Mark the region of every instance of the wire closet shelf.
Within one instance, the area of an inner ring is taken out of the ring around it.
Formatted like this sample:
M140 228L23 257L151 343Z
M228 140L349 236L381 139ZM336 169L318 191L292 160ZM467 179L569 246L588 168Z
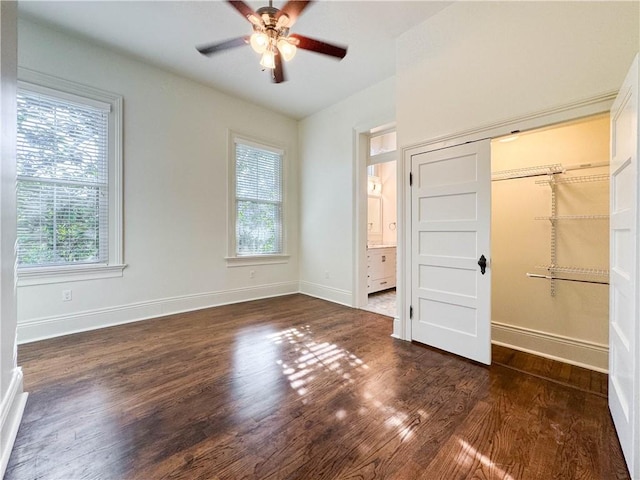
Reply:
M609 219L609 214L588 214L558 215L557 207L556 187L560 185L568 185L597 182L604 182L610 179L609 174L574 175L568 174L570 171L609 166L607 162L599 162L597 163L587 163L565 166L561 164L552 164L516 169L497 171L492 174L492 181L496 181L532 177L544 177L535 180L535 184L550 187L551 195L551 208L550 215L534 217L535 220L545 220L551 222L550 241L550 264L533 267L537 270L543 270L545 273L526 273L527 277L549 280L551 297L556 295L555 281L560 281L608 285L609 270L602 268L566 266L557 265L557 230L559 221L584 220L604 220Z

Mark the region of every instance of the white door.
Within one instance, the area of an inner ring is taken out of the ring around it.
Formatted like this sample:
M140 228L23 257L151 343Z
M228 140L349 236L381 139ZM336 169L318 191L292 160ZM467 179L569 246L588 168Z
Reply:
M490 140L484 140L448 148L414 155L411 162L412 186L411 198L412 234L411 338L416 341L487 364L491 363L490 326L490 293L491 283L489 263L490 243L491 186L490 177ZM487 268L481 268L482 258L487 262Z
M635 479L640 478L640 411L639 373L638 280L638 119L639 113L638 90L638 55L635 60L611 110L611 122L610 247L610 270L609 389L609 406L631 476Z

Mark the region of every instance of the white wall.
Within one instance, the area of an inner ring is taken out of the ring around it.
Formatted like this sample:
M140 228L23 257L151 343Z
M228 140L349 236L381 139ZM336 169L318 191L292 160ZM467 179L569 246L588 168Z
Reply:
M377 126L386 124L394 120L395 114L394 78L390 78L371 87L301 121L299 128L300 154L300 208L302 213L300 221L300 287L302 292L349 305L354 305L356 301L353 289L354 273L354 252L353 245L355 230L358 226L354 224L355 210L354 198L356 169L360 168L364 179L358 194L362 203L366 203L366 180L365 163L356 158L359 139L357 131L363 132ZM362 243L366 248L366 205L364 206Z
M211 88L27 20L19 20L19 66L124 95L124 256L127 267L122 278L19 287L18 296L19 341L23 341L112 323L132 320L218 304L298 291L298 254L297 121L223 94ZM228 268L225 261L227 254L227 129L284 146L287 150L287 242L290 259L284 264ZM72 288L73 301L62 303L61 291ZM249 270L256 270L255 278L250 279Z
M435 16L400 36L397 42L397 128L399 145L404 147L451 134L563 105L604 93L617 91L639 47L639 2L456 2Z
M0 209L2 213L0 217L0 451L0 478L4 474L27 397L23 392L22 371L17 365L16 350L16 301L14 275L15 259L16 218L15 209L15 181L16 111L17 33L16 25L17 9L16 2L2 1L0 5L0 159Z

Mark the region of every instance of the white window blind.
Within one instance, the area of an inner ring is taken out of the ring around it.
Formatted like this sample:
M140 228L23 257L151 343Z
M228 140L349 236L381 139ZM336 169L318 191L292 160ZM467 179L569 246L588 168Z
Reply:
M282 203L282 153L266 148L262 148L236 140L235 145L236 199L236 255L241 256L279 254L283 252Z
M109 214L108 143L108 106L102 108L90 102L83 104L81 96L70 102L68 94L61 98L25 89L19 89L18 96L17 148L18 260L19 267L34 266L53 266L89 263L107 263L109 258L108 235Z

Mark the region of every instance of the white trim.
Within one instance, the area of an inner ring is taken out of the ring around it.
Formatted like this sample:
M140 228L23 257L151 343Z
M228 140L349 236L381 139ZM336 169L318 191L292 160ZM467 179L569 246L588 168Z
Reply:
M353 300L351 291L340 289L306 281L299 281L300 287L299 289L300 293L328 301L351 307Z
M3 478L11 453L24 411L28 395L27 393L23 392L23 377L21 368L17 367L13 369L12 377L7 391L0 404L0 478Z
M185 312L218 306L290 294L298 293L298 281L277 283L219 291L165 298L161 299L81 312L72 314L38 318L18 323L18 344L22 344L64 335L97 329Z
M115 265L91 264L89 265L78 265L54 267L26 267L18 271L17 276L17 286L19 287L48 284L91 280L98 279L122 277L124 268L128 265Z
M391 337L396 338L402 340L402 338L400 335L401 325L400 320L398 317L394 317L393 322L393 330L391 336Z
M400 327L397 332L394 326L394 335L407 341L411 341L411 320L409 316L411 297L411 255L403 253L411 251L411 235L407 235L406 231L411 228L411 191L408 185L408 176L411 169L411 157L415 154L436 150L469 142L508 135L516 131L526 131L597 114L608 112L618 92L608 92L589 98L490 124L431 139L401 148L402 153L398 165L398 219L405 219L405 227L397 231L397 249L398 281L397 309L400 320Z
M52 75L46 74L22 67L18 67L18 83L19 87L25 83L35 86L38 90L49 92L47 95L51 95L59 91L73 96L86 98L92 103L98 102L98 106L102 105L104 109L111 110L113 101L122 98L122 96L114 93L99 89L60 78ZM107 109L106 105L110 106Z
M396 306L398 318L398 322L394 322L394 328L393 335L405 341L411 341L412 327L410 316L410 310L412 293L411 288L411 230L412 226L411 219L411 188L409 184L409 177L411 170L411 155L402 147L402 154L397 163L397 218L399 222L403 221L404 227L396 229L397 255L396 259L397 271L397 287Z
M368 301L367 284L367 244L368 240L367 219L367 203L368 199L367 186L368 179L367 170L369 155L369 140L372 132L380 133L384 131L393 131L396 127L396 123L385 116L355 126L352 131L352 145L353 149L352 170L352 227L353 239L352 248L353 262L352 267L353 271L351 300L337 302L356 308L362 308L366 306ZM326 298L320 295L319 298Z
M123 164L124 150L123 132L124 132L123 96L114 95L112 105L114 109L109 118L110 123L109 128L109 133L113 138L112 152L113 158L109 166L109 227L110 231L109 240L109 260L112 265L124 265L124 212L123 203L124 193L123 182L124 168Z
M236 247L236 179L236 145L240 144L268 151L280 155L281 159L281 199L280 203L281 207L281 252L264 256L274 258L278 256L283 258L290 256L284 252L288 251L289 227L289 222L287 218L289 208L288 181L288 171L289 167L288 148L279 144L240 133L228 128L227 153L227 184L228 188L227 197L228 202L227 223L227 257L225 257L228 266L249 265L241 260L235 261L233 260L247 257L237 256ZM282 262L265 262L253 263L256 265L272 263L286 263ZM258 256L250 256L255 259Z
M357 308L363 308L368 304L367 283L367 254L368 232L367 226L368 204L368 187L367 164L369 131L371 127L361 127L353 130L353 153L354 157L352 170L353 206L352 218L353 240L352 250L353 258L352 296L351 305Z
M111 112L112 108L111 103L98 100L66 91L51 88L26 81L20 80L18 82L18 88L25 89L35 93L43 97L48 97L49 101L54 101L62 99L65 103L72 104L78 107L84 108L86 111L88 107L105 112Z
M482 139L499 137L549 126L609 111L617 95L617 91L609 92L585 99L551 108L474 128L438 137L402 148L403 154L409 150L418 149L422 152L440 149Z
M275 154L283 156L286 150L282 147L270 142L264 142L260 140L256 140L241 134L232 131L233 141L235 145L239 144L251 147L256 149L268 151Z
M108 244L109 248L108 255L109 268L86 269L84 277L78 279L78 265L36 268L18 268L17 275L19 286L34 285L121 276L124 267L123 238L123 96L18 66L18 87L29 89L76 103L79 97L92 106L108 110L108 187L109 194L108 217ZM58 272L58 279L53 275L54 270ZM38 271L42 272L42 278L38 279ZM120 273L115 274L120 266ZM69 268L69 273L63 271Z
M492 343L570 364L605 373L608 373L608 345L559 335L518 326L510 325L498 322L492 322Z
M234 267L263 265L272 264L285 264L289 262L290 255L286 254L282 254L280 255L245 256L229 257L225 257L227 267L234 268Z
M396 150L391 151L368 157L367 165L376 165L393 161L397 160L399 152Z

